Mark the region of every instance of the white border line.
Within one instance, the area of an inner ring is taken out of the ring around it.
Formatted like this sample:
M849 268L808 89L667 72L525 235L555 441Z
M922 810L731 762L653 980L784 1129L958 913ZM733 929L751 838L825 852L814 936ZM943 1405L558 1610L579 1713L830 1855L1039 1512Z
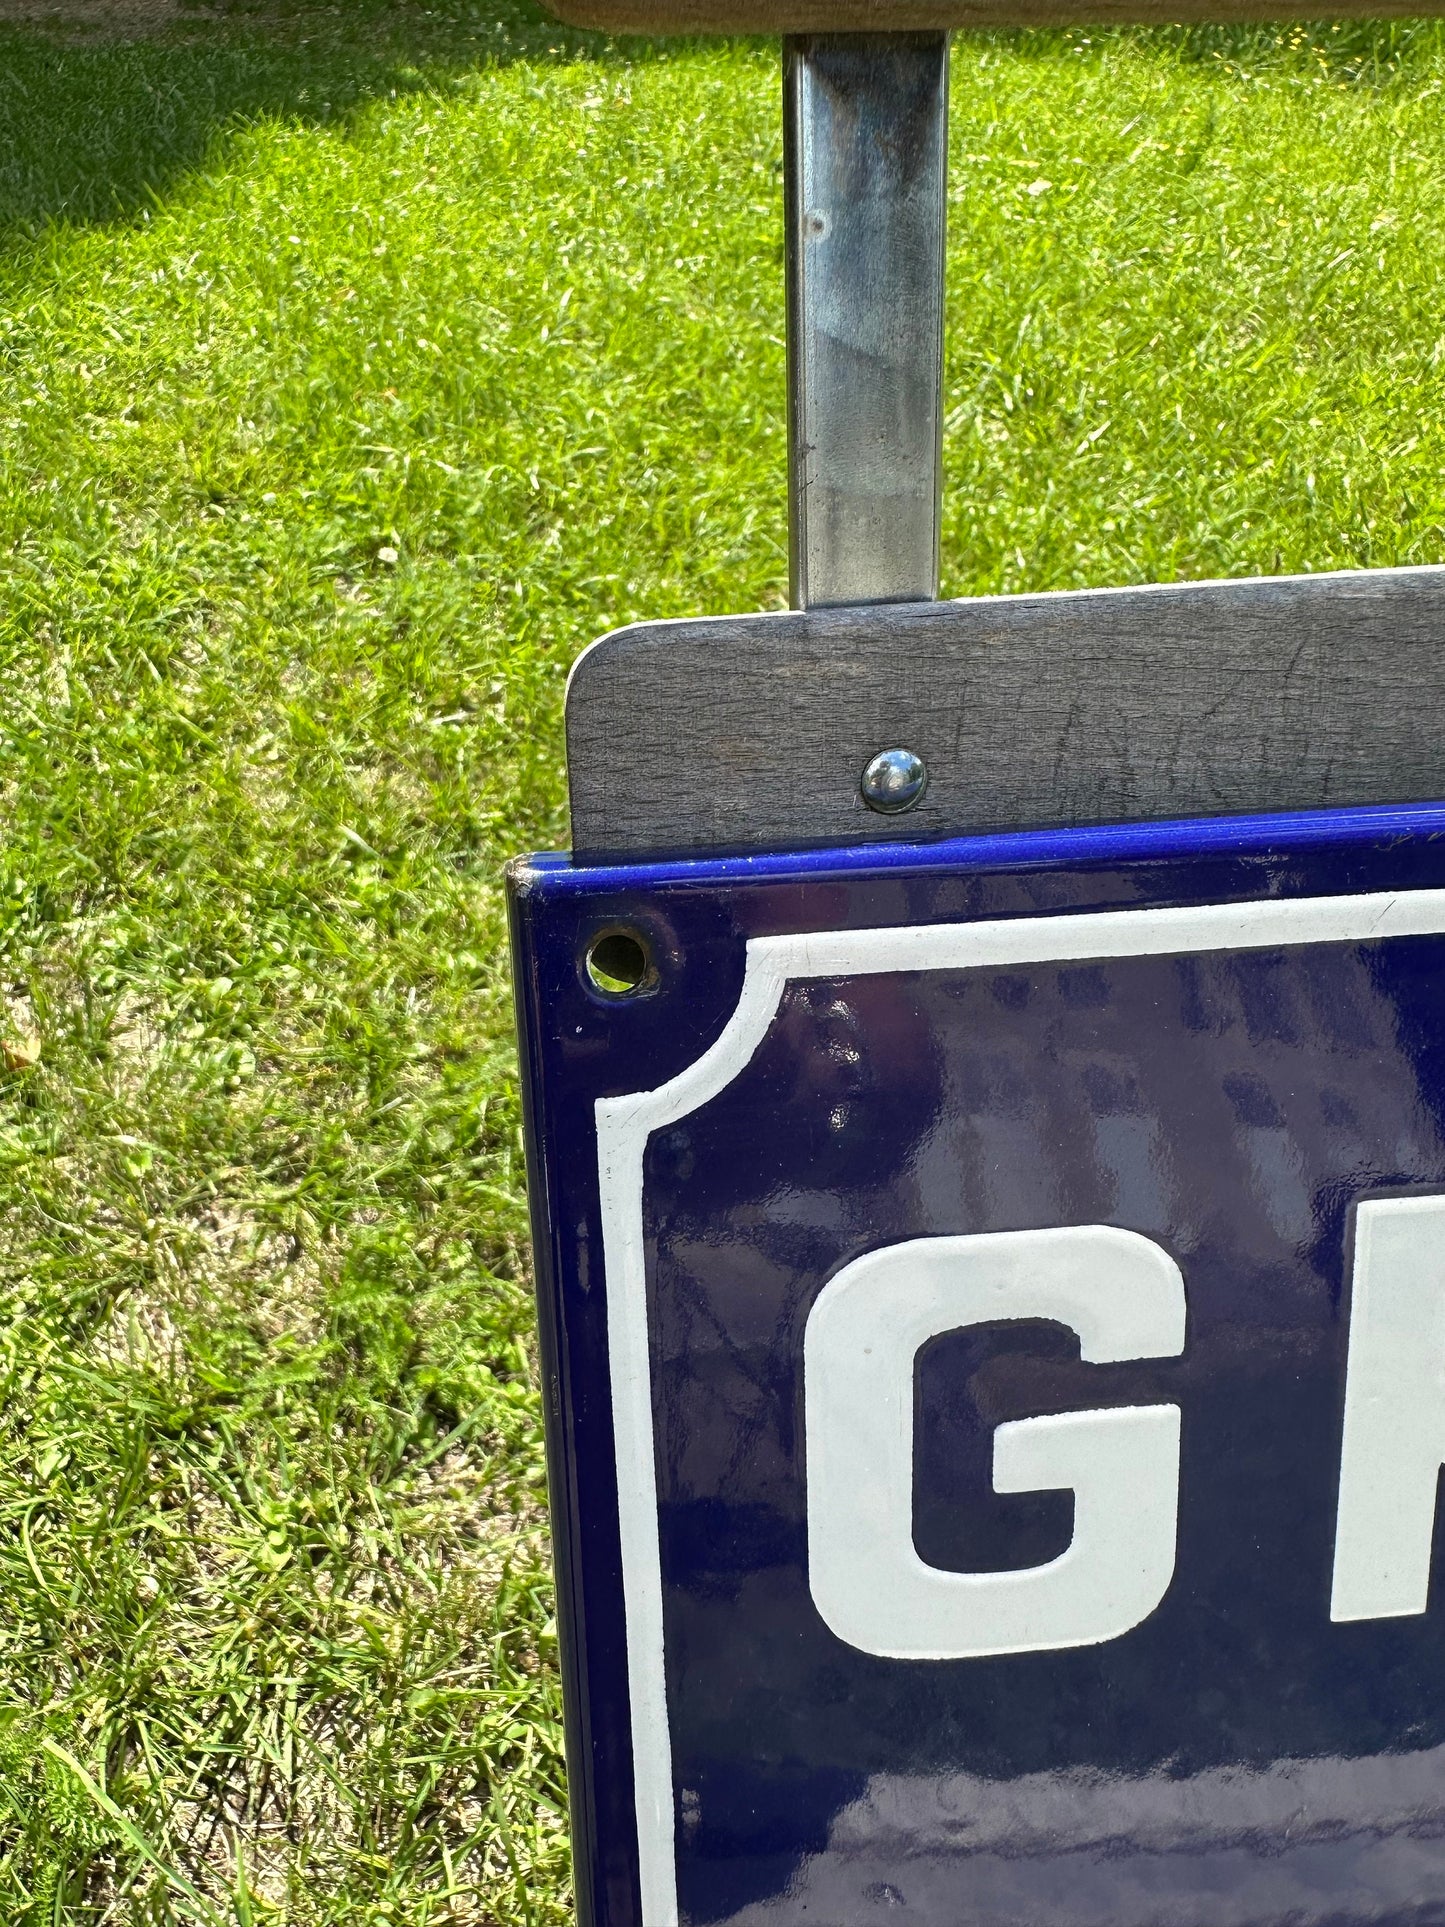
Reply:
M718 1038L690 1067L654 1090L597 1100L596 1109L612 1416L614 1427L643 1927L678 1927L671 1745L666 1704L662 1589L643 1224L643 1159L650 1135L690 1114L724 1090L745 1069L770 1027L790 981L883 973L1065 962L1364 941L1445 933L1445 889L1056 915L967 923L817 932L750 940L740 1002Z

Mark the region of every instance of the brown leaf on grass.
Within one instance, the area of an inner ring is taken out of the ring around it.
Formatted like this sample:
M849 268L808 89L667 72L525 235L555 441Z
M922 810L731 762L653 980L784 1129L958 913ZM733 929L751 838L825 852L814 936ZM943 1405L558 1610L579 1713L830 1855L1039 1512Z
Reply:
M36 1032L27 1031L0 1039L0 1057L6 1069L13 1072L26 1071L39 1063L42 1053L42 1040Z

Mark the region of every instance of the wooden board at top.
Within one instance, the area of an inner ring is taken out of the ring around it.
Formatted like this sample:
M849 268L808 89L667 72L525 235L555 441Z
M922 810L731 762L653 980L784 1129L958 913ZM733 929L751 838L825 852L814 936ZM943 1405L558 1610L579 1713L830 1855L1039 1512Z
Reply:
M567 727L573 846L580 858L780 849L993 831L1445 799L1445 567L1418 567L642 623L607 635L577 661L568 690ZM908 815L878 815L863 806L858 780L871 755L890 746L915 750L931 772L923 802Z
M901 32L949 29L1118 24L1182 24L1433 15L1445 11L1445 0L1355 0L1190 0L545 0L552 12L571 25L620 33L663 34Z

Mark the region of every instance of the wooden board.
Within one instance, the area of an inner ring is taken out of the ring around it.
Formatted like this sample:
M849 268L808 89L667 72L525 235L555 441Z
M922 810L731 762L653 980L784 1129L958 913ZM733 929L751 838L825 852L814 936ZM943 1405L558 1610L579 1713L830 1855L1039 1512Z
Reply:
M574 25L617 33L674 34L751 33L899 32L922 30L1104 24L1153 24L1417 16L1440 13L1442 5L1387 1L1380 4L1321 3L1317 0L1148 0L546 0L552 13Z
M634 624L600 640L577 661L567 695L567 730L574 852L583 857L750 850L923 837L965 832L1445 798L1445 568L1414 568ZM913 813L888 818L867 809L858 790L862 768L880 748L910 747L929 765L928 792Z

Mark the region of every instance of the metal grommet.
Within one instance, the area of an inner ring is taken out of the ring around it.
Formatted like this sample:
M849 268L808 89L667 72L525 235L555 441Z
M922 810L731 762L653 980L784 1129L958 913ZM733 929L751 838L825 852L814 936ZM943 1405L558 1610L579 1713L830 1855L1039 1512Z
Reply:
M905 748L893 748L879 752L868 763L861 778L860 789L864 800L870 809L886 814L903 813L915 807L923 797L928 782L928 772L923 760L914 752Z

